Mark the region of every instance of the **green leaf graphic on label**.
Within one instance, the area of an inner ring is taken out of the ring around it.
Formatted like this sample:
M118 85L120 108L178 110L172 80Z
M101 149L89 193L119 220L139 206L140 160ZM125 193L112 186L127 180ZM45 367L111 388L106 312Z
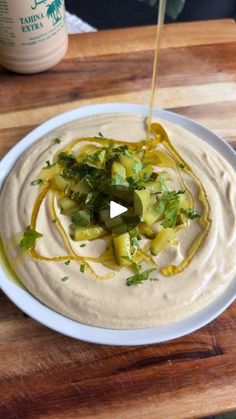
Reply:
M53 20L53 25L55 25L62 19L62 15L61 14L60 9L62 6L62 0L53 0L52 3L48 4L47 5L47 16L50 20L51 17Z
M46 2L48 0L34 0L34 3L31 7L32 10L35 10L38 6L39 5Z

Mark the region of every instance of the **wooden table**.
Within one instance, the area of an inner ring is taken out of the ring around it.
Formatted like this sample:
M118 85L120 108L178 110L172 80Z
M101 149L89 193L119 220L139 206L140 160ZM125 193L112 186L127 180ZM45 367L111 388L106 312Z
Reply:
M125 418L194 418L236 409L236 303L207 327L180 339L164 344L139 347L113 347L88 344L59 335L27 317L0 292L0 418L13 418ZM66 58L55 68L45 73L29 76L16 75L0 68L0 152L2 156L30 130L50 117L62 112L85 104L116 101L147 104L149 100L149 90L152 65L155 27L144 27L71 36L69 51ZM158 105L188 116L204 124L236 146L236 27L232 20L166 25L162 45L159 86L157 101Z

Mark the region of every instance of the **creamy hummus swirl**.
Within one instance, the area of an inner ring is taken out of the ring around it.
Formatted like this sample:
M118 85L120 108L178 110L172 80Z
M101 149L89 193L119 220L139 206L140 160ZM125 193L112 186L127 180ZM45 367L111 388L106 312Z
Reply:
M197 252L188 268L177 276L165 277L157 270L154 280L149 280L137 286L127 288L125 280L131 273L129 268L123 268L110 280L99 280L86 273L81 273L77 262L73 261L67 266L63 262L48 262L34 259L21 252L18 245L20 236L30 222L32 209L39 193L39 187L30 185L33 180L38 178L45 161L49 160L74 138L96 136L101 131L105 137L130 141L144 140L146 134L143 117L135 114L110 114L87 118L63 126L41 139L22 156L7 179L0 198L0 209L1 219L0 232L7 256L14 270L27 289L42 302L61 314L86 324L116 329L153 327L178 321L198 311L216 299L226 288L236 273L236 222L235 218L236 202L235 172L228 162L210 146L186 130L167 121L163 122L173 144L203 183L210 203L212 224L209 232L203 244ZM40 209L37 225L37 231L42 232L45 236L37 242L37 251L45 256L51 257L67 255L63 241L53 223L49 208L49 196ZM186 250L199 232L198 221L194 220L189 228L180 232L178 245L170 246L155 258L160 267L170 263L178 264L184 259ZM103 239L98 239L81 248L78 243L71 241L72 248L81 256L93 255L98 256L104 251L106 244ZM191 187L196 203L195 208L201 212L201 207L197 199L198 193L197 186L192 182ZM108 270L100 264L94 262L92 266L95 271L102 274ZM61 145L54 141L58 136L61 140ZM66 281L61 280L66 276L70 278ZM67 219L62 222L66 228Z

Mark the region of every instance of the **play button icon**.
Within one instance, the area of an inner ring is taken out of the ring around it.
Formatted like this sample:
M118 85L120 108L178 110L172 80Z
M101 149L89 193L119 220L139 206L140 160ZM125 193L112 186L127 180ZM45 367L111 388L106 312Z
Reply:
M106 229L114 234L122 234L130 231L135 228L140 221L141 221L143 209L141 201L137 195L137 191L135 191L128 187L121 185L113 185L109 190L107 195L108 201L105 206L99 208L99 219Z
M110 217L111 219L116 217L127 212L128 210L128 208L114 201L110 201Z

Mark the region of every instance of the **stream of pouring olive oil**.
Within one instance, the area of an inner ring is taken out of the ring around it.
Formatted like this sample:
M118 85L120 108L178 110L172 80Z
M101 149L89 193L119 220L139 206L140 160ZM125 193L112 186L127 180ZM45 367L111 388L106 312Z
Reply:
M154 105L157 86L158 73L159 65L160 52L161 36L164 22L166 6L166 0L159 0L158 17L155 44L154 56L152 76L151 89L150 101L149 108L149 113L147 121L147 139L149 139L151 134L151 127L153 112Z
M207 234L211 223L209 216L210 210L204 186L192 171L190 167L181 157L170 141L167 134L160 124L152 123L154 103L157 86L159 64L161 36L164 20L166 4L166 0L160 0L156 35L150 98L149 112L147 120L147 139L136 143L114 140L113 146L127 147L132 154L139 153L144 147L146 150L146 154L154 152L154 147L161 143L166 149L167 155L161 151L156 151L160 163L160 167L170 167L175 168L176 173L181 181L182 189L186 191L190 205L189 209L194 207L193 197L183 178L181 171L189 175L199 185L199 200L202 205L202 213L199 219L199 224L202 228L201 232L188 250L185 258L179 266L170 265L160 269L161 273L166 276L169 276L177 274L184 270L190 263L194 255L201 245ZM51 178L46 179L47 185L43 187L43 184L33 209L30 224L30 230L37 232L37 220L40 208L48 193L51 193L50 204L50 211L53 219L55 219L55 225L62 237L68 252L67 256L46 257L38 253L34 247L29 249L29 254L32 258L44 261L53 262L63 262L73 260L87 268L85 269L98 279L107 279L112 277L114 273L101 276L96 273L91 267L89 262L98 262L103 264L111 269L115 268L115 262L113 251L107 251L98 258L90 257L83 257L77 254L73 249L71 245L69 236L63 227L56 213L55 206L56 196L55 189L51 188L51 182L55 181L55 176L61 176L62 172L56 173L52 166L52 171ZM133 262L136 266L140 265L140 261L145 260L151 264L157 266L152 256L142 249L138 249L134 261L130 262L128 259L130 255L125 253L126 263L120 259L122 261L121 266L132 266ZM92 138L82 138L72 141L67 147L62 149L62 153L71 153L75 145L85 142L85 143L96 142L101 148L101 138L94 137ZM1 245L0 250L3 255L2 261L8 272L10 267ZM102 237L108 233L100 229L96 238ZM102 138L102 145L109 148L109 140ZM53 166L57 165L57 156L54 156Z

